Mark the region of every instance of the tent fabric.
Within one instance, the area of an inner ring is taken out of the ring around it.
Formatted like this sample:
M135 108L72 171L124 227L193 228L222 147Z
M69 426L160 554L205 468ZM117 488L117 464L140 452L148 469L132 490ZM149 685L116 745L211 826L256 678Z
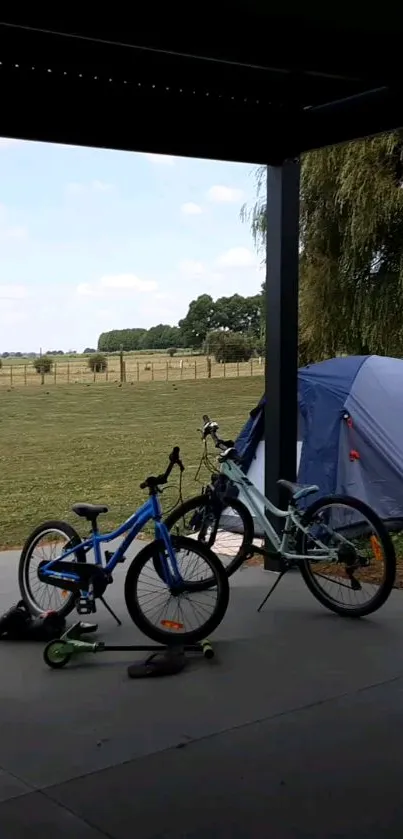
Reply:
M357 374L368 357L364 356L336 358L303 368L298 373L298 407L304 421L304 433L298 475L298 480L302 483L319 485L322 496L336 491L337 479L339 439L343 414L345 410L345 402L354 384Z
M235 443L237 451L242 460L243 469L247 473L254 457L259 441L263 439L264 435L264 411L265 397L263 396L256 407L251 411L248 419L241 431Z
M403 360L373 356L352 356L332 359L300 369L298 373L298 435L300 454L297 464L298 479L301 483L316 484L320 487L320 495L339 493L353 495L367 502L385 520L403 519ZM264 460L264 420L265 400L264 396L248 418L235 443L246 473L259 474L262 485L257 488L263 492L263 468L256 469L255 455ZM315 496L311 496L305 503L311 503Z

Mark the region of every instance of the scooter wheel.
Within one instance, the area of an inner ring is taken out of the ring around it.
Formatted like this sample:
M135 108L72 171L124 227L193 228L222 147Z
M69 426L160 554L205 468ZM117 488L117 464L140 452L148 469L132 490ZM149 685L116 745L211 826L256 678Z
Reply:
M60 669L67 665L71 658L71 653L69 649L69 645L65 642L60 640L56 640L47 644L43 653L43 657L46 664L53 669Z

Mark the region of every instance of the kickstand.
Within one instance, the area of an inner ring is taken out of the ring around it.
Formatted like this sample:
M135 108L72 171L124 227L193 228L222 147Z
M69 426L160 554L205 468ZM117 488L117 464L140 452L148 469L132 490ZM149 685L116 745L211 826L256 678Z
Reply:
M257 610L257 612L260 612L267 601L283 577L287 572L289 568L286 568L280 573L264 599L260 605Z
M115 620L118 625L122 627L122 623L116 614L103 597L99 597L100 600L106 609Z

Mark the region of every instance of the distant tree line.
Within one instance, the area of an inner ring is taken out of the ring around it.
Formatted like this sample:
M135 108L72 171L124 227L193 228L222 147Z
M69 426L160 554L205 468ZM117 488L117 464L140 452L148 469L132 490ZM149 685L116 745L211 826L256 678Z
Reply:
M34 359L38 357L42 357L40 353L33 352L29 352L25 353L19 351L13 352L5 351L1 353L1 358L6 359L11 357L14 358L30 358ZM58 356L71 355L76 354L76 351L70 351L66 353L62 350L48 350L42 355L49 356ZM97 351L94 349L85 349L83 353L93 353Z
M219 360L226 360L217 357L218 345L232 346L234 351L249 356L259 347L263 333L263 314L264 290L262 286L261 293L247 298L237 294L227 297L222 297L214 301L210 295L206 294L201 295L190 303L186 317L180 320L178 326L160 324L149 329L134 328L105 332L100 335L98 342L98 352L108 352L150 350L172 350L186 347L199 351L211 352Z
M121 350L128 352L132 351L158 349L167 349L171 347L183 346L181 339L180 328L164 324L159 324L149 329L135 328L130 329L114 330L102 333L98 340L98 350L102 352L117 352Z

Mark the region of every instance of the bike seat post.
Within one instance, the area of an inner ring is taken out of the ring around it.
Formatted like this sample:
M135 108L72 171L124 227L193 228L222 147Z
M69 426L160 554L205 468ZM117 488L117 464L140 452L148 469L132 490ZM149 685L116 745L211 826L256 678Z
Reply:
M91 528L92 534L93 536L97 536L99 534L98 521L97 517L93 518L90 522L91 524Z

